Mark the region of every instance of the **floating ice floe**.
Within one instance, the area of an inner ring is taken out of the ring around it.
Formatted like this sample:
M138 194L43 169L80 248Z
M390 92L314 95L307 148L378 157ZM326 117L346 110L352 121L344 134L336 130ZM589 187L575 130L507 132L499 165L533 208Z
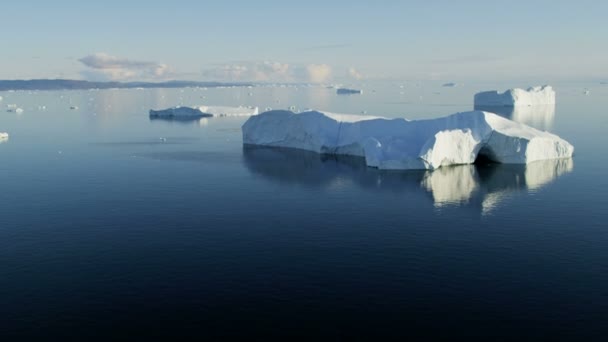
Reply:
M243 144L293 148L311 151L323 154L346 155L364 157L367 165L381 169L435 169L442 166L474 163L478 157L483 157L495 162L509 164L524 164L539 160L566 158L572 157L574 149L571 144L557 136L504 118L496 114L481 111L463 112L436 119L411 121L403 119L388 119L368 116L342 115L313 111L296 114L290 111L274 110L249 118L242 127Z
M9 136L9 134L5 132L0 132L0 142L3 141L8 140Z
M531 87L526 90L517 88L508 90L502 93L498 93L498 91L486 91L475 94L474 99L474 106L521 106L526 105L530 106L537 105L555 105L555 92L551 86L546 85L542 86Z
M150 117L180 118L189 117L211 117L234 116L246 116L257 115L259 111L257 107L243 107L245 106L237 107L213 106L202 106L193 108L191 107L180 106L161 110L149 110Z
M18 114L23 113L24 110L16 105L17 104L8 104L7 107L7 112L11 112L18 113Z
M356 89L342 88L338 88L336 91L337 94L342 95L349 95L358 94L362 94L362 90Z

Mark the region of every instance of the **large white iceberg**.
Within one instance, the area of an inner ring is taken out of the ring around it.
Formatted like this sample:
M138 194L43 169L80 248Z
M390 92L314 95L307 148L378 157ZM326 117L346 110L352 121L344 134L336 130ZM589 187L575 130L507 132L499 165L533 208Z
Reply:
M555 105L555 92L551 86L546 85L542 86L531 87L526 90L517 88L508 90L502 93L498 93L498 91L486 91L478 93L474 95L474 106L522 106L545 105Z
M248 107L242 106L238 107L216 106L205 106L193 107L180 106L161 110L150 110L149 113L151 117L167 118L187 118L210 117L233 116L246 116L257 115L259 111L257 107Z
M283 110L275 110L251 117L242 126L243 144L294 148L326 154L359 156L364 157L367 165L381 169L435 169L445 165L472 164L480 156L499 163L516 164L524 164L539 160L566 158L571 157L574 149L571 144L557 136L504 118L496 114L480 111L464 112L437 119L410 121L403 119L372 118L354 115L346 116L314 111L297 114Z

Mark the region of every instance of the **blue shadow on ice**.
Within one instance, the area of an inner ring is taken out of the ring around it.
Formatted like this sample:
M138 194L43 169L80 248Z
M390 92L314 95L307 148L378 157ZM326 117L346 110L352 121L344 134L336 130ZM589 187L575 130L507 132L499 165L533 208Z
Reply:
M555 118L555 104L550 105L518 106L491 106L475 105L473 109L494 113L514 121L528 125L541 130L550 130L553 126Z

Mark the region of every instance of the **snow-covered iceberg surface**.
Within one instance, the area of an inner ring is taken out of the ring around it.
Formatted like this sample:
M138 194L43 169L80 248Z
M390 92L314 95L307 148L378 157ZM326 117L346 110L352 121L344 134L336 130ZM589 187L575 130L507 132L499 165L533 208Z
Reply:
M193 118L208 117L231 116L246 116L257 115L259 111L257 107L243 107L245 106L237 107L215 106L202 106L193 108L191 107L180 106L161 110L149 110L150 117L181 118Z
M339 95L349 95L358 94L362 94L362 90L356 89L342 88L338 88L335 92Z
M367 165L381 169L435 169L442 166L462 164L472 164L480 156L495 162L510 164L524 164L539 160L566 158L571 157L574 149L572 145L557 136L504 118L495 114L481 111L464 112L437 119L410 121L403 119L386 119L352 115L345 117L316 111L312 111L296 114L290 111L275 110L251 117L242 126L243 144L295 148L324 154L345 155L364 157Z
M546 85L542 86L531 87L526 90L517 88L511 89L499 94L498 91L486 91L478 93L474 95L474 106L519 106L542 105L555 105L555 92L551 86Z

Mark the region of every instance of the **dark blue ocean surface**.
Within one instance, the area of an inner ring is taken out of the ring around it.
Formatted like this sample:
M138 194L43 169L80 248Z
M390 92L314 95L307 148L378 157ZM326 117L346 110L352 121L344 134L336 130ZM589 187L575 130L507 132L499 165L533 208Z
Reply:
M608 236L607 125L608 86L557 84L557 111L530 123L558 134L576 146L574 159L534 163L526 166L482 164L441 169L434 171L385 172L367 168L360 159L331 157L282 149L242 147L240 127L246 118L213 118L190 121L150 120L146 111L180 104L247 105L328 109L332 111L425 118L471 109L474 91L512 87L480 84L446 89L439 84L387 84L364 88L363 95L339 97L332 88L258 88L76 91L70 92L3 92L1 105L18 104L24 113L0 112L0 132L8 132L11 138L0 144L0 338L4 341L19 340L157 339L190 336L213 340L309 337L336 340L424 337L502 339L602 339L608 331ZM583 88L592 88L588 96L582 95Z

